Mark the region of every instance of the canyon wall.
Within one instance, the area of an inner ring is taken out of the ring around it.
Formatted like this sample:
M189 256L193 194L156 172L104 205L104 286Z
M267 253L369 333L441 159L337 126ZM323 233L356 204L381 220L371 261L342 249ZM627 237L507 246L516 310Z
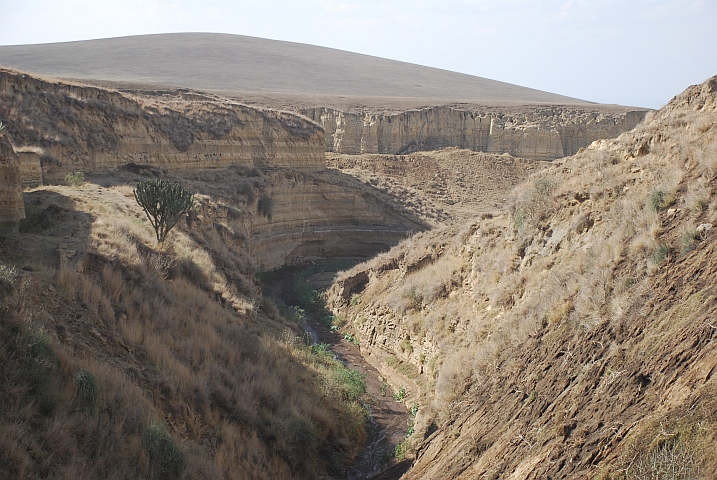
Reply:
M13 229L17 227L19 221L25 218L25 213L21 182L17 157L8 141L0 135L0 229L4 229L9 228Z
M225 243L238 242L257 270L267 270L305 260L346 257L369 258L388 249L414 232L428 229L426 223L385 194L350 176L334 170L315 172L299 172L285 169L269 171L260 176L244 178L235 168L208 172L179 174L197 180L194 184L187 180L183 182L201 193L196 197L195 208L189 219L189 227L193 229L208 225L226 225L226 234L221 241ZM236 192L251 192L246 198Z
M349 176L334 172L306 175L293 172L277 172L272 178L272 184L263 192L272 199L272 211L270 219L265 216L257 216L254 221L249 252L261 269L273 268L298 259L341 257L370 257L387 250L412 232L423 230L428 226L396 204L392 205Z
M56 181L69 172L101 173L126 164L150 165L175 171L215 168L238 164L262 168L283 167L304 171L325 169L323 130L317 124L294 114L254 108L224 99L188 93L184 91L157 92L149 96L135 96L95 87L74 85L55 81L48 81L0 68L0 117L6 125L8 135L17 149L35 149L45 151L41 158L42 175L46 181Z
M613 138L634 127L644 119L648 110L602 107L536 105L535 106L475 107L436 106L394 113L377 113L369 111L345 111L322 107L300 109L301 113L324 127L327 151L350 154L374 153L401 154L454 146L489 153L508 153L517 157L539 160L550 160L571 155L598 139Z

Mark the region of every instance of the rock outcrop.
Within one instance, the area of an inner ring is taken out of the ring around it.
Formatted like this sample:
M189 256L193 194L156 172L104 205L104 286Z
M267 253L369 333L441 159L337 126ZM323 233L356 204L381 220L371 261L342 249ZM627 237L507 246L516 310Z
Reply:
M135 96L101 88L43 80L24 74L2 69L0 73L0 116L15 147L42 148L42 174L45 179L56 180L70 172L80 170L86 173L98 173L131 163L175 170L207 169L239 164L260 167L284 167L305 171L325 169L323 132L320 126L295 114L254 108L221 98L190 94L185 91L155 92L155 96Z
M244 178L231 169L183 175L201 180L196 185L205 194L198 195L194 212L189 217L189 226L193 229L206 225L224 225L226 234L222 241L229 243L238 242L251 260L256 270L267 270L300 261L338 257L368 258L388 249L414 232L428 229L427 224L386 195L345 174L330 170L319 172L299 172L287 170L275 170L258 177ZM236 195L237 190L251 192L246 202ZM209 200L213 198L223 198L219 202Z
M23 188L33 188L42 185L43 183L41 160L41 152L33 149L27 150L20 149L22 150L15 152L18 158L19 172L20 177Z
M432 150L451 146L495 154L508 153L516 157L538 160L550 160L571 155L598 139L613 138L634 127L644 119L647 110L602 106L535 105L518 107L436 106L400 112L378 113L370 110L344 111L332 108L303 108L300 112L323 126L326 133L326 151L351 154L374 153L401 154L424 150Z
M17 157L8 141L0 135L0 229L13 229L17 228L19 221L25 218L25 211Z

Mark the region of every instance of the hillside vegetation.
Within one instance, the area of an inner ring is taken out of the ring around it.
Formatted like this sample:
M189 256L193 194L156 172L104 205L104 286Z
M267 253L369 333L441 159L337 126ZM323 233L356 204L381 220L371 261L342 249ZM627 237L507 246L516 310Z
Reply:
M300 337L296 318L262 297L245 250L226 224L201 214L215 202L209 195L197 195L197 210L190 227L175 228L163 246L158 246L152 229L125 182L106 187L91 182L79 187L48 186L25 192L27 218L20 226L20 232L0 236L0 478L108 478L229 478L242 479L311 478L340 474L354 459L363 443L366 412L361 404L362 376L344 367L328 350L309 347ZM245 198L235 192L239 204Z
M339 276L327 299L337 314L344 315L359 340L365 357L393 381L409 387L408 404L421 403L413 444L416 460L405 479L482 478L708 478L717 468L713 446L717 440L717 325L716 321L717 224L717 76L700 85L691 87L638 127L616 139L596 142L579 154L553 163L516 188L508 199L509 214L485 214L461 226L448 226L414 236L388 252Z

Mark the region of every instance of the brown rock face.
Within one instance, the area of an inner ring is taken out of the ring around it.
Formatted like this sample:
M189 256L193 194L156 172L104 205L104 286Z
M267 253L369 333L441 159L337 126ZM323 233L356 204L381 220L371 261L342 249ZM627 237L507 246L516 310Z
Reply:
M133 96L101 88L46 81L8 70L0 70L0 114L7 126L8 133L17 147L40 147L44 152L42 159L42 176L54 181L73 171L97 173L130 163L179 170L207 169L239 164L261 167L286 167L302 171L322 170L325 166L323 130L317 124L294 114L258 109L220 98L191 94L182 91L158 92L152 97Z
M238 242L251 260L256 269L265 270L304 260L344 257L368 258L388 249L413 232L424 230L428 227L422 220L356 179L336 171L306 172L279 170L267 172L262 176L248 179L233 175L232 168L213 172L190 173L178 175L196 179L197 183L190 186L207 194L198 196L194 211L189 221L190 228L196 229L221 224L226 226L225 236L222 241L226 243ZM228 198L226 186L245 184L252 181L253 201L212 201L213 198Z
M571 155L598 139L613 138L634 127L644 119L647 110L631 110L620 107L597 106L593 107L538 105L517 107L436 106L402 112L380 113L369 111L344 111L331 108L307 108L299 111L323 126L326 132L326 151L351 154L374 153L401 154L453 146L482 152L499 154L508 153L514 156L535 160L550 160Z
M12 148L5 138L0 137L0 229L9 228L13 229L17 228L19 221L25 218L25 211L17 158Z
M16 151L18 159L20 179L23 187L32 188L39 186L43 184L41 163L41 156L39 151Z

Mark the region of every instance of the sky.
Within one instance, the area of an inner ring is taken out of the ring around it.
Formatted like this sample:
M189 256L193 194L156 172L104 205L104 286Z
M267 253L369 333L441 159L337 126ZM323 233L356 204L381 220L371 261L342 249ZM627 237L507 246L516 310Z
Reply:
M717 0L443 0L371 0L349 1L291 0L0 0L0 45L48 43L155 33L196 32L229 33L311 44L451 70L597 102L659 108L684 89L717 74Z

